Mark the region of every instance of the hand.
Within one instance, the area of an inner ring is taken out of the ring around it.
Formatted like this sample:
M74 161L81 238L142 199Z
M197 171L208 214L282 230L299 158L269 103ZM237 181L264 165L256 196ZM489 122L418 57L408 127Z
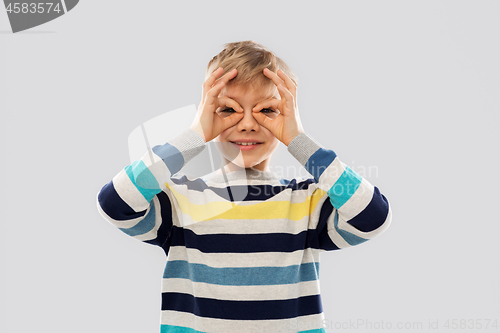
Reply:
M297 135L304 132L299 116L297 104L297 87L294 83L283 71L279 70L275 73L266 68L263 71L265 76L271 79L273 83L277 86L281 99L271 98L265 101L259 103L252 109L254 118L263 126L273 133L273 135L287 146ZM269 108L278 109L280 113L276 118L271 119L264 114L260 112L263 108Z
M208 142L215 138L224 130L234 125L243 118L243 108L233 99L226 97L218 97L221 91L228 81L235 77L238 74L236 69L228 73L217 79L223 72L223 69L220 67L207 78L203 84L202 95L202 99L199 105L197 114L190 127L196 131ZM227 117L223 118L216 113L217 109L223 106L227 106L233 108L236 112Z

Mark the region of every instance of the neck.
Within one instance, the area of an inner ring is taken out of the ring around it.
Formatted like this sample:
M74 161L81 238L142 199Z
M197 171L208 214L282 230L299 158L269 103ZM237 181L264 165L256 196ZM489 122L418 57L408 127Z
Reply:
M269 163L264 163L268 161L267 160L260 163L251 167L248 167L244 168L231 162L224 158L224 162L225 162L218 171L218 173L222 173L221 169L223 168L225 173L229 173L235 171L242 171L245 169L246 171L251 170L255 170L267 172L270 172Z

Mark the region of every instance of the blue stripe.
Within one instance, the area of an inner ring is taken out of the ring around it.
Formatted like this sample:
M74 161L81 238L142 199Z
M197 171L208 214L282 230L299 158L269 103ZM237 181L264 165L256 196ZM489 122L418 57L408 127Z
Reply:
M287 185L290 183L290 180L284 179L283 178L279 180L280 183L286 186Z
M149 203L156 194L160 192L161 190L158 183L156 179L151 172L144 163L143 161L139 160L134 162L125 168L126 173L134 185Z
M164 273L163 278L179 278L188 279L194 282L200 282L221 285L241 286L254 285L270 285L293 284L305 281L319 280L319 262L304 263L297 265L293 265L282 267L231 267L217 268L208 266L203 264L191 263L184 260L167 261Z
M101 189L98 195L98 202L104 212L110 217L115 220L122 221L134 219L144 216L147 210L144 210L139 212L135 212L119 195L114 187L113 181L110 181Z
M273 300L226 300L196 297L190 294L169 292L167 293L162 293L162 311L169 310L186 312L202 317L238 320L265 320L295 318L299 316L318 314L323 312L320 295L313 295L300 297L291 299Z
M283 233L236 234L213 234L197 235L191 230L182 228L174 225L172 228L172 241L171 246L183 246L196 249L204 253L245 253L268 252L292 252L309 248L317 248L316 230L312 229L305 230L297 234Z
M205 332L194 330L195 329L185 327L168 325L162 324L161 327L161 332L159 333L205 333Z
M319 148L316 152L312 154L306 163L305 167L310 174L314 177L316 181L320 181L318 180L326 168L333 162L337 155L334 151L322 148Z
M339 178L335 183L327 192L328 195L333 206L338 209L344 205L353 195L360 185L362 177L355 172L350 168L346 166L344 171Z
M335 211L334 222L334 226L337 231L339 234L349 245L354 246L364 242L368 240L360 237L342 229L338 228L338 211Z
M315 329L303 331L299 331L298 333L326 333L326 330L323 328L319 329Z
M151 202L150 210L146 216L134 226L130 228L118 228L122 231L130 236L135 236L142 235L150 231L154 228L155 224L155 207L153 203Z
M152 151L161 158L169 170L171 175L176 174L183 167L185 162L184 158L182 154L176 147L172 145L167 142L163 145L159 145L152 147Z
M365 232L370 232L380 227L385 221L389 212L389 206L388 201L384 195L380 193L379 189L375 185L373 195L371 200L367 207L357 215L353 218L347 222L352 225L359 230Z

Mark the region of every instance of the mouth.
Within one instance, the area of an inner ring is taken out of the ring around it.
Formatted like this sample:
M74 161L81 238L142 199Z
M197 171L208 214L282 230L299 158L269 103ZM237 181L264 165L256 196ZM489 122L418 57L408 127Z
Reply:
M261 142L256 142L258 141L252 142L245 142L233 141L229 141L233 144L237 146L242 150L249 150L259 146L259 145L264 144Z
M262 142L255 141L253 142L245 142L241 141L243 142L235 141L230 141L231 143L236 144L242 146L246 146L262 144Z

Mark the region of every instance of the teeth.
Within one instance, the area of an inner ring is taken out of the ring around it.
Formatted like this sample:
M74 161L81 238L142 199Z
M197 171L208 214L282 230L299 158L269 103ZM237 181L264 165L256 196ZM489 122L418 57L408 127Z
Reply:
M247 142L249 143L245 142L235 142L236 144L241 145L253 145L258 143L256 142Z

